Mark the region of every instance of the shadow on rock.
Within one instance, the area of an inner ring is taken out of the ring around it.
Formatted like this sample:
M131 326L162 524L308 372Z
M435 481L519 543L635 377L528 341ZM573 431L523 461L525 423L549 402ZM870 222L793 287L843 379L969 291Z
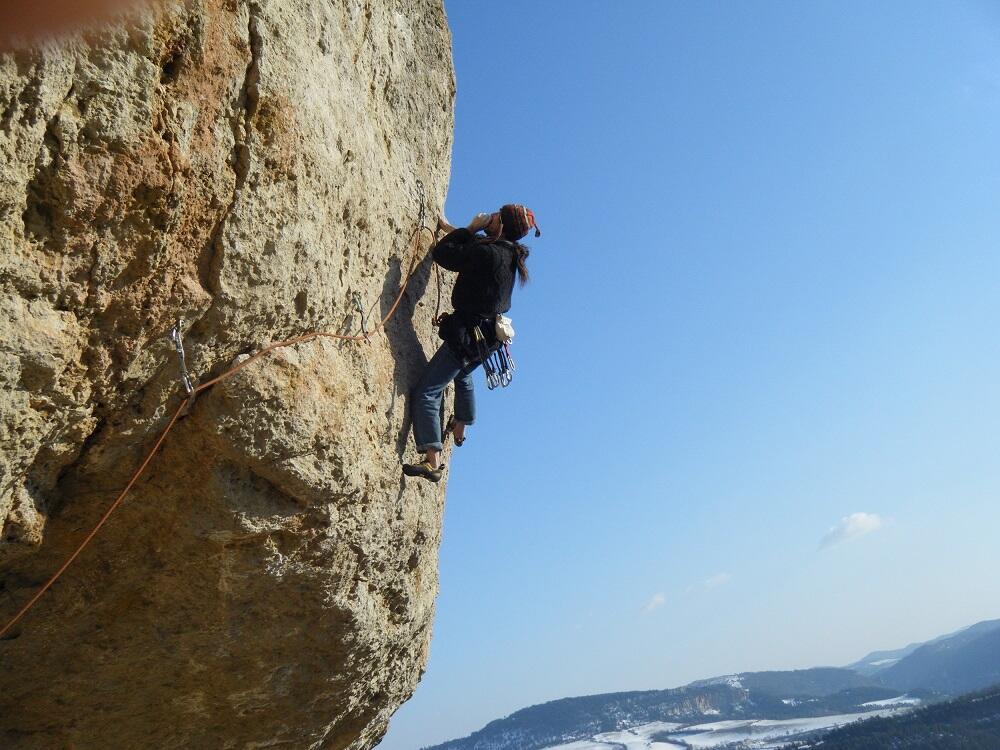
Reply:
M388 442L393 439L392 430L392 416L396 408L398 398L403 398L404 416L399 432L395 437L397 454L402 458L405 453L411 425L409 407L410 395L428 361L414 325L414 315L419 303L430 283L433 261L429 254L415 269L398 307L384 329L390 344L390 349L394 362L394 388L391 401L385 416L387 425L384 439ZM382 317L386 316L396 298L402 278L402 265L397 259L392 265L384 281L380 301ZM434 312L428 308L427 315L431 316Z

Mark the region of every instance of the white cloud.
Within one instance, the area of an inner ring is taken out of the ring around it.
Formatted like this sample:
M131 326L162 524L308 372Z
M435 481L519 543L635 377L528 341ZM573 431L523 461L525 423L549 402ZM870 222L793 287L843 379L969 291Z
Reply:
M712 589L724 585L729 582L732 578L732 577L728 572L722 572L710 577L703 584L704 589Z
M862 512L857 512L844 517L834 526L830 528L820 541L820 549L826 549L876 531L883 526L883 521L880 515Z
M651 612L665 604L666 599L664 593L658 592L653 595L645 606L642 611L645 613Z
M726 584L732 580L732 575L727 572L721 572L688 587L687 593L698 591L705 591L717 588Z

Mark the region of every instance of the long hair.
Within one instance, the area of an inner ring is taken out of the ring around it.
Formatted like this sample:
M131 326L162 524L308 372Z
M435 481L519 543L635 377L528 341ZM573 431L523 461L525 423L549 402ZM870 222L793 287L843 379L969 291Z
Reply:
M513 242L514 250L514 254L519 284L522 288L529 280L529 273L527 268L526 261L530 253L530 249L518 242Z

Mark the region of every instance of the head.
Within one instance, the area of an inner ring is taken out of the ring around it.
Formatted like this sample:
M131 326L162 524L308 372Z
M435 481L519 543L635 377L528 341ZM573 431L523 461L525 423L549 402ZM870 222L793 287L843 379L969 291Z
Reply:
M517 242L527 235L531 228L535 228L535 237L539 237L541 233L536 223L533 212L525 206L517 204L508 204L501 207L500 211L495 215L499 220L499 233L503 238L513 242Z
M493 214L490 223L485 229L487 236L493 239L503 239L512 243L515 248L515 258L519 280L522 286L526 283L529 277L526 261L529 254L529 249L519 243L528 233L531 228L535 228L535 236L539 238L541 234L532 211L523 205L515 204L506 204L497 212Z

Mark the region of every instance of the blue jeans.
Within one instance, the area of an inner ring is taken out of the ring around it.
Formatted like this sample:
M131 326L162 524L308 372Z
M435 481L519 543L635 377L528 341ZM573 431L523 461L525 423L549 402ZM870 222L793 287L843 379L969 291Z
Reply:
M468 425L475 421L475 399L472 372L479 366L478 362L467 366L453 353L447 344L442 344L425 368L420 381L413 392L411 409L414 437L418 451L422 453L430 449L443 449L440 417L443 392L449 383L455 381L454 411L456 420Z

